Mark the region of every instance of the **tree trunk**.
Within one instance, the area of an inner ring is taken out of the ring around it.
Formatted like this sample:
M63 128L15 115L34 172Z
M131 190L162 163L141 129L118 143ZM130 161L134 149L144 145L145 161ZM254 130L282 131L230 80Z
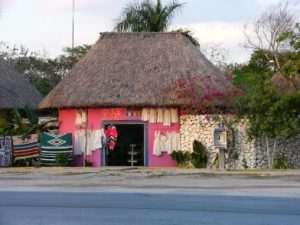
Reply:
M273 166L275 155L276 149L277 139L275 136L273 144L272 158L272 164Z
M271 168L270 154L269 145L269 138L267 137L265 137L266 142L267 156L268 164L268 168Z

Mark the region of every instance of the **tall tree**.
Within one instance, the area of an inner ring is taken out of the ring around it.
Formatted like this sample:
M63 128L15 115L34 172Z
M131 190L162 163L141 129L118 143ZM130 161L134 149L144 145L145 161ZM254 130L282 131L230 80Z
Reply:
M297 32L296 18L292 10L287 3L283 5L281 4L274 7L269 8L261 14L259 18L251 24L245 25L244 31L246 40L245 47L258 51L262 52L271 65L269 66L274 66L276 70L288 76L294 75L297 73L291 74L285 74L285 71L283 70L283 66L286 62L280 57L283 53L295 51L295 42L297 42L297 34L299 36L299 32Z
M141 31L150 32L161 32L166 31L172 20L175 14L183 5L182 3L179 3L175 0L170 2L165 5L162 5L160 0L157 0L156 4L149 0L144 0L141 2L137 1L132 2L125 7L122 12L121 16L116 21L115 25L114 30L120 32L124 31L133 32L143 32Z
M251 89L238 101L241 108L238 112L240 118L245 119L248 121L247 133L250 140L258 138L263 138L265 141L269 169L273 165L276 154L277 144L277 140L281 137L289 138L298 135L300 132L300 111L299 107L300 103L300 91L294 91L283 95L279 93L276 86L271 81L266 81L257 85Z

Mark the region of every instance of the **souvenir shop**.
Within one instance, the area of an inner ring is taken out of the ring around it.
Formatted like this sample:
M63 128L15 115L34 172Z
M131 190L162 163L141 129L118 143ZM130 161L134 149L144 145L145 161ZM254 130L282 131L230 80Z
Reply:
M59 111L60 133L73 133L73 143L74 147L73 156L75 166L82 166L86 162L90 162L95 166L176 166L176 162L172 160L171 155L172 151L179 150L179 119L178 110L175 108L170 109L166 108L154 108L132 109L127 108L95 109L67 109Z
M226 80L222 73L213 66L190 40L182 33L178 32L150 33L141 32L129 33L110 32L101 34L98 40L82 59L77 62L66 77L45 97L39 105L39 109L59 109L59 132L62 134L71 133L73 138L73 165L78 166L92 163L95 167L106 166L138 166L161 167L173 167L178 165L171 157L172 151L180 149L180 124L179 119L182 113L180 108L186 104L186 99L178 98L169 88L177 84L176 82L183 78L192 78L196 75L210 76L213 80L220 80L222 84L227 85Z
M83 166L89 163L95 166L176 166L176 163L172 160L171 155L172 151L179 150L179 131L178 110L174 108L170 109L154 108L135 109L117 108L112 109L63 110L61 110L59 117L60 123L59 134L49 133L24 135L0 137L0 166L11 166L12 164L22 160L29 162L34 161L43 166L53 166L57 165L56 156L61 153L68 154L69 165L76 166Z

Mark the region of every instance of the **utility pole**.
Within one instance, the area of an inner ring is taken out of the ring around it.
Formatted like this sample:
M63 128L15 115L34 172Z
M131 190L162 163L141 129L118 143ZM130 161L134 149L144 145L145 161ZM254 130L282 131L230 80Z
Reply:
M75 6L75 0L73 0L72 9L72 58L74 55L74 51L73 53L74 49L74 20Z

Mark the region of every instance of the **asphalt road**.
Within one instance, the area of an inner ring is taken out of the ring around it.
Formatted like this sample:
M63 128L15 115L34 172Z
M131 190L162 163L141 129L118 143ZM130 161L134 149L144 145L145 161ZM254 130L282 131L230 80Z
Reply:
M98 224L109 225L200 225L291 225L300 225L300 198L284 197L272 197L234 196L215 194L207 194L199 192L189 192L186 194L182 194L183 190L156 192L142 190L133 192L107 192L109 191L92 193L58 192L0 192L0 225L94 225Z

